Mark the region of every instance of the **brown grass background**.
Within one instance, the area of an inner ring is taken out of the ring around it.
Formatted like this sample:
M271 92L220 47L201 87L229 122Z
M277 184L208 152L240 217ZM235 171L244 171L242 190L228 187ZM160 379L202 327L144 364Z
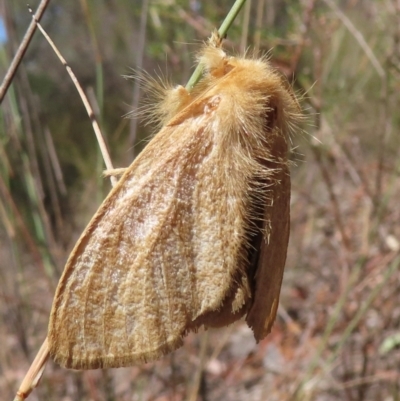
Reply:
M396 0L253 0L240 14L228 35L227 49L236 52L254 48L263 53L270 51L271 61L294 82L295 90L304 95L303 103L308 123L294 140L292 158L292 229L278 319L270 336L256 346L250 330L241 321L228 328L190 335L181 349L156 363L122 369L79 372L67 371L49 362L39 387L31 396L31 400L95 401L130 400L178 401L295 400L335 401L400 400L400 209L399 115L400 70L400 2ZM45 337L54 289L70 249L109 189L109 182L101 177L103 165L92 129L77 93L66 72L42 36L37 32L0 108L0 400L11 400L31 361ZM152 127L122 117L137 106L141 92L121 75L131 74L132 66L185 85L194 67L193 54L214 27L221 23L233 1L139 0L81 1L52 0L41 20L95 105L115 166L127 166L144 145ZM3 77L31 19L23 0L1 0L0 11L9 36L0 46L0 72Z

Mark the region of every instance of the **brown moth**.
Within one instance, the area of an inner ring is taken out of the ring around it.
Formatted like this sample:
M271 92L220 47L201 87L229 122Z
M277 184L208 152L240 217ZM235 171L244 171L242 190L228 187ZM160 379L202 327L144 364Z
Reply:
M289 136L299 117L299 107L293 93L265 59L228 57L222 49L210 42L200 53L199 60L206 67L203 79L190 94L181 86L165 90L164 99L152 112L152 118L158 118L162 128L126 171L95 214L70 255L56 292L49 325L48 341L50 353L54 360L63 366L76 369L119 367L157 359L181 346L185 335L203 325L207 328L228 325L244 315L258 342L269 333L276 316L289 236L290 178L287 157Z

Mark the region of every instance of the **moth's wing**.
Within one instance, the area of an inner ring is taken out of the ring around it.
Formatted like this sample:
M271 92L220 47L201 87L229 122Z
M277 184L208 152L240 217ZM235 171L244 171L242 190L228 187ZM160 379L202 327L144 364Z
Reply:
M272 184L268 189L267 201L264 210L263 223L263 237L260 242L255 275L255 289L251 307L246 317L247 322L254 332L255 339L259 341L269 334L276 317L287 252L290 229L290 193L291 187L289 170L286 159L287 147L286 140L282 137L276 137L272 147L272 152L276 157L276 163L269 162L271 170L275 171Z
M48 334L50 353L58 364L75 369L127 366L137 362L154 360L180 346L187 331L196 330L200 324L213 325L207 318L208 314L225 307L228 300L234 307L226 313L228 322L234 320L230 315L243 310L247 295L245 272L237 272L237 262L244 234L241 225L244 206L232 172L232 160L225 160L227 151L218 144L215 125L211 129L207 119L212 119L213 104L209 104L206 115L201 114L187 119L183 118L175 125L164 127L130 167L103 203L80 238L69 258L57 289L51 314Z

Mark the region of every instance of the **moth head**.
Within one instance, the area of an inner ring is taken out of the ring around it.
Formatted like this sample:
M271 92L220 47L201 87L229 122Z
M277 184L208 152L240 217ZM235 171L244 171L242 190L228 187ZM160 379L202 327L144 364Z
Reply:
M230 72L233 67L230 62L233 57L228 56L225 52L221 47L221 43L215 41L212 37L209 43L205 44L200 52L197 57L198 62L203 66L204 70L204 75L209 76L215 78L220 78L224 76Z

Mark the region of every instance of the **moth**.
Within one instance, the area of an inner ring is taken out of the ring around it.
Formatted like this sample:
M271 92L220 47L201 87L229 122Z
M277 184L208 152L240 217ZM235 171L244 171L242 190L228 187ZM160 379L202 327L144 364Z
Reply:
M151 118L160 124L160 130L128 168L98 210L76 244L67 262L56 292L49 323L48 342L50 354L57 363L68 368L81 369L120 367L157 359L181 346L185 335L202 327L207 328L225 326L244 316L258 342L268 334L276 317L289 237L290 177L287 154L290 135L299 121L299 105L291 89L265 58L228 56L221 47L210 41L197 56L204 67L203 78L190 93L183 87L163 88L152 85L151 91L159 91L160 102L151 109Z

